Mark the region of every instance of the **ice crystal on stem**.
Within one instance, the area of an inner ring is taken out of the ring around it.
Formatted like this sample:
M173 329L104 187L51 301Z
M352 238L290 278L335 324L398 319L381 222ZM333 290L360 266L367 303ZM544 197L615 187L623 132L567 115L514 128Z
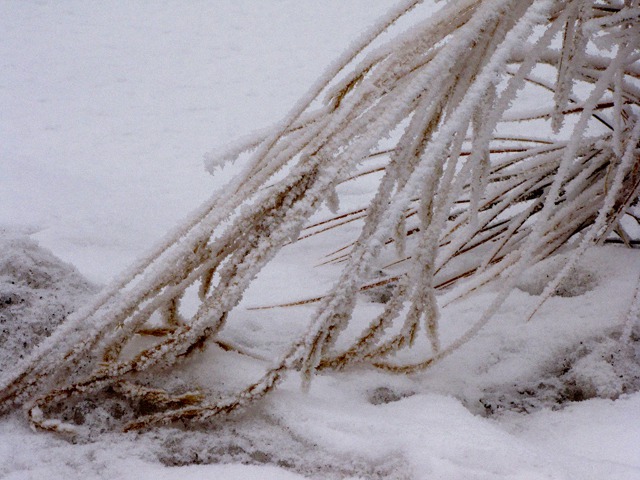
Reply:
M69 431L63 422L49 418L55 405L109 390L134 404L142 399L153 406L152 412L138 411L126 429L182 419L201 420L232 411L265 395L292 369L299 369L308 383L318 369L338 369L364 362L392 372L411 372L428 367L473 338L505 300L523 270L564 247L576 250L540 297L546 300L586 246L617 237L630 243L619 220L637 199L639 186L640 8L637 1L569 0L465 0L444 2L438 11L385 42L379 37L421 1L403 1L340 57L280 123L208 160L211 169L249 153L239 174L84 309L71 317L24 362L0 380L0 404L4 412L24 403L35 426L46 430ZM209 398L197 392L170 393L162 385L144 386L144 374L152 367L168 368L187 357L205 342L213 342L254 278L286 243L342 226L357 219L363 224L356 238L328 259L344 266L338 280L328 294L309 300L318 304L307 331L259 381L224 399ZM455 295L465 295L498 278L503 279L494 301L460 337L446 344L440 337L438 296L442 290L456 285ZM382 312L358 335L339 342L357 306L359 292L383 285L390 290ZM339 212L339 184L382 171L376 195L359 210ZM158 342L123 356L123 349L135 335L149 334L148 319L160 311L166 326L155 331ZM201 304L189 318L180 313L180 301L187 289L198 284ZM396 252L391 274L371 280L383 254ZM310 227L323 229L310 233L309 219L325 203L335 212L334 216ZM392 357L402 349L423 348L422 361L406 362ZM528 123L535 135L516 134L512 125ZM539 100L534 111L524 105L533 90ZM381 141L396 138L394 146L380 153ZM367 168L368 159L385 160L379 168Z

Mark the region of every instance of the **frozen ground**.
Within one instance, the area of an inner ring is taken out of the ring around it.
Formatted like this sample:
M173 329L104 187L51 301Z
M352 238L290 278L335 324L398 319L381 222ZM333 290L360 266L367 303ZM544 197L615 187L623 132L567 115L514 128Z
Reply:
M0 11L0 283L2 325L19 325L1 338L1 369L30 347L20 340L47 334L40 327L64 315L119 271L224 182L203 172L202 154L280 118L345 44L388 7L388 0L262 1L221 0L214 2L1 2ZM554 262L530 271L492 323L473 342L426 373L409 377L391 377L367 369L320 376L304 394L295 375L259 406L226 421L185 432L176 428L124 435L108 433L74 444L53 435L31 432L21 416L0 419L0 479L103 479L289 478L514 479L640 479L640 407L637 330L628 339L621 328L636 287L640 263L637 252L609 247L590 251L560 295L552 297L530 323L524 320ZM257 359L223 352L213 345L179 373L213 389L232 389L260 372L286 342L305 326L299 322L310 306L284 310L240 310L224 335ZM264 271L246 296L245 307L307 297L331 284L332 269L315 269L311 280L305 268L315 263L320 240L312 239L296 244ZM449 307L443 312L444 335L454 336L491 297L488 290ZM25 234L76 268L89 282L26 239ZM362 308L376 310L380 305L366 302Z

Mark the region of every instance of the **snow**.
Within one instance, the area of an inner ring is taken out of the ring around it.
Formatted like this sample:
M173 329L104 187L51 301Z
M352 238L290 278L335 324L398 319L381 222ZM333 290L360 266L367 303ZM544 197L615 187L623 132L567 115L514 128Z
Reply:
M223 183L204 173L202 155L270 124L284 115L315 79L356 35L387 8L384 1L328 2L324 3L288 1L272 2L240 1L195 2L105 3L97 6L78 1L65 3L8 1L2 4L0 105L4 113L0 119L3 201L0 207L0 224L23 225L37 229L36 238L92 279L103 282L113 277ZM95 257L98 246L103 260L96 266Z
M96 283L105 284L227 181L235 166L226 166L212 177L204 171L202 156L281 119L337 55L390 6L387 0L282 0L270 2L250 0L126 2L23 2L6 0L0 7L0 241L0 292L29 298L35 288L19 279L20 269L45 273L56 282L39 287L64 310L75 308L95 290L69 265L57 263L50 251ZM640 264L637 252L610 247L588 250L567 279L528 322L525 318L558 268L557 258L528 271L496 316L472 342L424 373L397 377L367 369L319 375L306 393L294 374L258 406L222 422L185 431L179 428L159 428L139 434L103 433L75 443L54 434L32 432L21 414L0 418L0 479L93 479L288 478L509 479L640 479L639 350L619 335L635 291ZM212 344L175 374L177 383L188 378L215 392L233 391L261 374L307 326L303 323L315 305L266 310L249 309L313 296L330 289L338 269L330 266L308 270L320 261L321 235L291 245L262 271L222 336L254 357L229 353ZM442 309L441 330L445 344L458 336L491 302L495 292L488 288ZM355 323L382 309L378 303L366 303L356 313ZM15 339L3 346L2 366L8 365L19 346ZM32 329L47 320L30 314ZM360 184L351 186L354 199L365 191ZM13 312L2 323L17 324ZM338 244L345 232L338 231L333 238ZM614 349L616 358L603 358Z

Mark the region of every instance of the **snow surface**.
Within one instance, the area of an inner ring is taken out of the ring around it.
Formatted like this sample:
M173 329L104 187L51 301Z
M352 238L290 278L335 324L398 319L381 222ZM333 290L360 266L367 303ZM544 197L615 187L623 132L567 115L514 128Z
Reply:
M161 237L164 232L221 186L233 167L212 178L203 170L202 155L281 118L343 47L390 6L388 0L276 0L160 1L151 2L7 1L0 3L0 249L0 293L32 300L36 288L19 278L20 265L58 281L41 287L65 312L94 291L69 265L60 264L24 236L28 236L76 268L93 283L105 283ZM307 394L293 375L261 404L234 418L186 432L176 427L135 434L105 433L75 444L54 435L31 432L21 415L0 419L0 479L113 479L268 478L533 479L640 479L640 404L637 342L627 342L620 333L640 272L638 252L611 247L589 250L575 271L529 323L525 319L555 267L552 261L528 272L496 317L475 340L427 372L397 378L366 369L318 376ZM217 391L233 390L259 374L301 330L312 306L258 311L246 308L309 297L329 287L335 275L331 267L307 270L318 261L319 236L291 246L262 272L224 336L256 358L227 353L213 344L176 374ZM443 310L443 338L454 338L492 298L490 288ZM16 324L16 310L1 309L5 324ZM365 302L359 314L380 309L380 304ZM27 331L48 319L31 315ZM4 349L18 355L19 343L14 338ZM351 196L367 193L354 185Z

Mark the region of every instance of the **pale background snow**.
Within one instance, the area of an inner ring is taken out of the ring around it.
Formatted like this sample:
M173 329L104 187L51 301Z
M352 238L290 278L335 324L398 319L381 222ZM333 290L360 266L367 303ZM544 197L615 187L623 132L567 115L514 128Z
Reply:
M105 281L121 270L221 184L204 172L203 155L257 129L265 128L285 114L329 63L389 5L384 0L274 1L242 0L186 1L87 2L81 0L60 2L4 1L0 3L0 152L1 184L0 225L22 225L38 230L35 238L95 280Z
M224 182L205 173L202 162L204 154L279 119L346 45L389 6L389 0L272 0L49 2L3 0L0 9L0 229L25 232L97 283L107 282ZM389 377L371 371L322 376L313 383L310 394L302 393L294 376L264 402L266 433L251 432L252 422L237 427L247 441L283 441L266 452L273 456L306 455L313 468L334 464L333 476L365 464L362 477L465 479L640 479L640 395L636 393L615 400L597 399L571 404L558 412L541 408L528 415L511 412L484 419L479 399L496 405L519 399L510 386L528 385L541 375L552 375L550 363L584 339L608 334L620 324L640 268L636 253L610 249L588 253L599 278L582 297L553 297L530 324L522 321L538 278L533 272L477 341L427 373L410 378ZM203 465L167 468L157 462L157 442L147 436L108 436L95 443L74 446L52 435L31 433L20 418L10 418L0 421L0 479L189 479L194 478L285 479L303 478L277 466ZM266 355L281 346L280 334L305 327L291 324L303 308L287 312L242 313L227 333L255 354ZM288 260L280 257L250 292L248 303L261 304L306 296L306 284L262 288L283 272L295 279L300 276L298 259L306 258L314 245L310 240ZM208 381L234 383L241 360L225 357L212 348L204 356L215 362L229 362L226 375ZM479 310L490 300L480 295L453 307L448 316L465 319ZM382 387L402 398L389 404L371 405L372 392ZM331 276L320 269L314 282L326 286ZM203 378L216 373L204 368L196 373Z

